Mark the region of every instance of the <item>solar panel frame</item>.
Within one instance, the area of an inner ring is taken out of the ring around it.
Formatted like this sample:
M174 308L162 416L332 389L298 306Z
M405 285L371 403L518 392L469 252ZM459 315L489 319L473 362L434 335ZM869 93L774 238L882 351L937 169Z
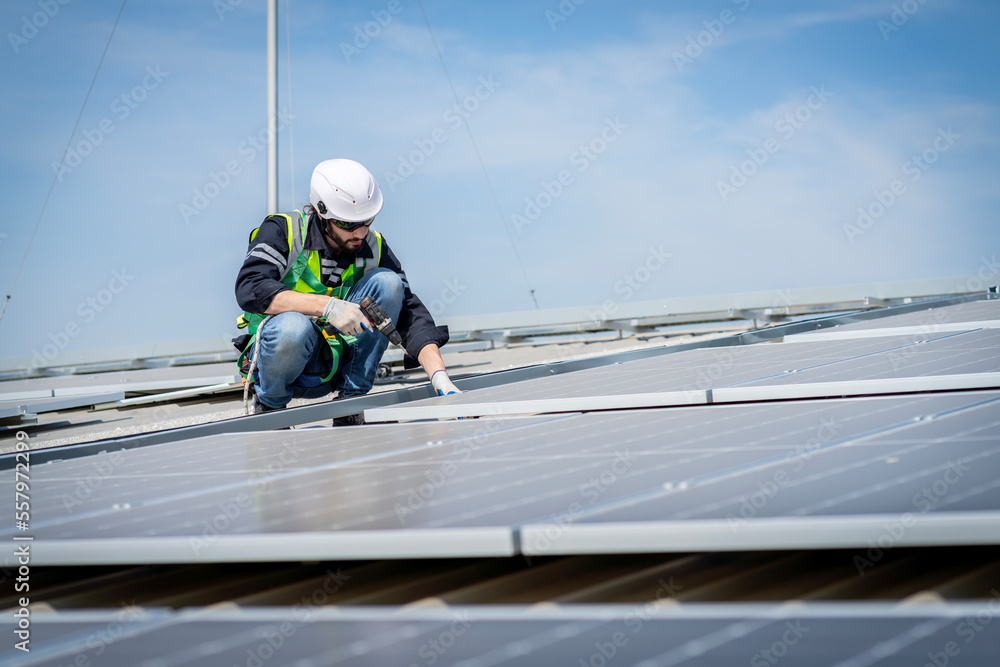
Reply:
M522 526L519 530L520 554L531 557L566 555L642 553L681 553L693 551L719 551L809 549L863 549L880 541L890 547L922 547L964 545L992 545L997 543L1000 526L1000 511L994 512L945 512L940 515L915 515L904 520L901 514L874 514L866 516L846 516L791 518L753 518L733 529L735 524L727 520L650 521L560 524L539 523Z

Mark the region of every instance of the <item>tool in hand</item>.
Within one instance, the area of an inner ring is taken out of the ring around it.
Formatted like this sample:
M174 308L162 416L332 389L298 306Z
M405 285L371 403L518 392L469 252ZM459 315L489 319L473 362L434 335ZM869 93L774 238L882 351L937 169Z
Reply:
M362 311L374 327L389 339L389 341L398 346L402 344L402 340L400 335L396 330L392 321L384 310L375 300L367 296L359 304Z

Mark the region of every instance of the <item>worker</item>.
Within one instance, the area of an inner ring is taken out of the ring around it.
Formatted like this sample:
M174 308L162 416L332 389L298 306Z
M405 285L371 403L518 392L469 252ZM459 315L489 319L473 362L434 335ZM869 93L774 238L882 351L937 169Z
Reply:
M449 376L439 350L449 339L447 327L436 325L429 311L411 289L400 263L382 235L370 227L383 206L383 194L371 173L362 164L346 158L321 161L311 176L309 204L290 214L271 215L251 235L248 251L236 281L236 301L245 312L239 323L249 332L233 340L239 350L241 371L252 384L249 410L252 415L284 408L292 398L318 398L336 390L340 399L369 393L388 341L385 335L374 328L358 305L367 296L378 302L402 337L406 368L422 366L438 395L460 393ZM334 419L334 425L362 424L362 414Z

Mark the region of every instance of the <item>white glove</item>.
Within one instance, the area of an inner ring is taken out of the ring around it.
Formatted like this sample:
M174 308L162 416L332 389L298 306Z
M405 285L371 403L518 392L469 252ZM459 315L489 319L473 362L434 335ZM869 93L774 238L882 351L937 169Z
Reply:
M333 326L345 335L355 336L366 330L372 330L371 325L357 304L352 302L336 298L330 298L323 311L323 316L329 324Z
M462 393L452 382L446 370L438 370L431 376L431 383L439 396L453 394Z

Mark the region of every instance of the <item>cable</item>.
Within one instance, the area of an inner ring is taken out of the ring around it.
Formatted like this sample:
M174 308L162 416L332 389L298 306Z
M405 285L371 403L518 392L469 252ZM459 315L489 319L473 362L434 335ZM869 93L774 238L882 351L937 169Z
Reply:
M122 5L119 11L90 85L59 164L63 165L80 122L109 47L126 4L127 0L123 0ZM0 315L0 322L4 315L35 237L59 175L59 170L56 170L51 184L38 217L32 231L29 241L10 288L6 296Z
M500 216L502 225L507 235L536 309L540 309L535 295L535 291L528 276L527 272L515 244L514 239L506 222L506 218L492 182L472 132L468 119L465 119L464 125L469 135L470 140L487 182L488 187L495 203ZM444 60L443 55L432 29L421 0L418 0L418 5L422 14L454 97L457 104L461 104L458 94Z
M254 350L243 389L243 403L246 416L250 414L249 393L250 386L253 381L253 374L256 369L260 349L262 344L260 338L262 334L263 326L270 320L272 316L268 314L259 324L255 333Z
M291 63L290 52L290 31L289 4L290 0L285 0L286 12L286 55L288 87L288 119L290 166L291 190L292 191L291 208L295 208L296 202L294 191L295 187L294 170L294 145L292 127L292 120L293 116L292 107Z

